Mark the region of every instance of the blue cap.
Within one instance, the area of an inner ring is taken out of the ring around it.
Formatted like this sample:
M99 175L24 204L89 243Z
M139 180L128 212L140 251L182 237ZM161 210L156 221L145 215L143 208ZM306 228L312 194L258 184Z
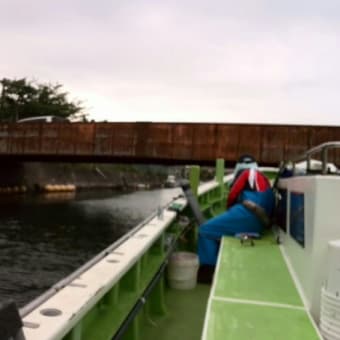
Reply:
M258 165L255 159L255 158L250 155L242 155L238 160L235 167L234 172L235 177L241 170L250 169L255 168L253 169L258 169Z
M248 154L247 154L240 156L240 157L237 162L238 163L248 164L251 163L256 163L256 161L254 157Z

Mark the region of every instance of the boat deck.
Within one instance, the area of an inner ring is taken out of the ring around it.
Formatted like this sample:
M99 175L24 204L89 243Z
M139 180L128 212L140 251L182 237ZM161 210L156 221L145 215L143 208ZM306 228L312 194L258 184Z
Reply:
M180 340L196 340L200 339L202 332L206 308L210 290L210 285L204 285L198 284L195 289L189 290L181 290L167 289L165 295L167 310L166 315L161 317L152 317L154 318L145 321L141 339L148 340L152 339L171 340L177 339Z
M221 243L219 258L209 299L205 320L202 340L253 339L283 340L320 339L315 326L305 308L289 272L279 247L270 235L260 240L255 240L255 246L242 245L238 239L224 237Z

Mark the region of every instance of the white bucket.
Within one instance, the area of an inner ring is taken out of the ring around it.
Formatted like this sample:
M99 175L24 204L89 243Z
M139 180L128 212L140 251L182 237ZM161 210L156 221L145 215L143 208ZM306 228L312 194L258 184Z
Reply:
M195 288L197 281L197 275L199 264L199 262L197 254L188 252L174 252L170 257L168 265L168 280L170 288L179 289L191 289Z

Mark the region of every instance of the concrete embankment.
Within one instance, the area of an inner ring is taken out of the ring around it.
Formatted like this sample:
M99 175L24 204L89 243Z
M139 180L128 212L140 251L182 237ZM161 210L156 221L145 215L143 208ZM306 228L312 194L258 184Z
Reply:
M31 192L71 192L76 190L103 189L123 190L156 188L162 186L165 180L168 171L166 167L158 166L125 165L113 164L71 164L49 163L12 163L8 164L3 164L0 170L0 194L20 193Z

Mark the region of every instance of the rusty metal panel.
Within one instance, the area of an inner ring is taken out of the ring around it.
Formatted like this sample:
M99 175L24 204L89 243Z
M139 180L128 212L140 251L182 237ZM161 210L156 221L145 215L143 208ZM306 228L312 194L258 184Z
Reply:
M333 140L338 141L340 141L340 127L331 127L330 130L332 130L333 134L332 132Z
M182 123L184 124L176 124L172 125L173 145L173 152L172 159L184 160L188 160L188 161L192 159L192 154L194 129L192 124L188 124Z
M163 123L153 123L148 126L148 138L152 140L153 142L158 143L171 143L173 138L172 133L172 128L171 124Z
M290 126L288 129L288 134L285 145L285 160L291 160L301 156L308 150L309 146L309 130L307 127L299 126Z
M217 126L217 133L216 144L217 142L216 151L216 158L222 158L226 160L236 160L238 157L239 129L237 125L230 125L232 126L219 124Z
M173 130L171 124L161 123L153 123L151 124L144 125L137 130L136 149L139 156L143 156L147 158L164 159L171 159L173 156L172 139L173 141ZM143 147L139 144L143 143ZM143 131L141 135L141 128ZM147 133L144 135L145 131Z
M112 142L111 138L96 138L95 142L94 153L95 155L100 156L108 155L112 154Z
M192 160L209 161L214 161L216 158L216 137L217 129L216 124L195 124L194 127L192 151Z
M340 141L340 128L338 127L329 127L328 130L328 140L326 141ZM333 149L328 151L328 161L331 162L332 162L339 166L340 164L340 150L338 149Z
M199 145L206 144L215 145L216 143L216 138L217 128L216 124L195 124L194 127L193 144L195 145Z
M8 124L0 124L0 153L3 154L7 154L9 151L9 128Z
M46 155L53 155L57 153L58 147L58 132L57 127L49 124L44 124L41 135L41 153Z
M230 162L235 162L241 153L251 153L261 162L269 164L276 164L283 159L292 159L302 154L311 147L327 141L340 140L340 127L258 125L232 124L170 123L145 123L79 123L65 124L61 123L15 124L0 124L0 154L26 155L47 155L70 156L74 155L72 161L77 161L77 155L85 155L97 157L124 157L134 159L169 160L173 162L180 161L185 161L189 163L213 161L217 158L222 158ZM339 165L340 161L340 151L331 151L328 159Z
M192 161L196 160L199 161L205 162L206 161L212 161L212 162L217 158L215 157L216 151L215 146L211 144L195 144L197 145L193 145L193 156Z
M71 155L76 153L76 146L77 144L82 142L79 133L78 129L78 125L66 123L56 123L58 131L56 141L56 149L58 154L67 155Z
M23 154L24 146L24 139L17 138L13 138L11 139L10 148L10 153L15 155L22 154Z
M238 150L238 154L237 158L243 154L250 154L257 159L259 159L261 154L261 149L262 139L261 133L262 131L260 126L243 125L239 127L239 131Z
M13 154L23 154L25 145L25 130L26 128L24 124L11 124L9 129L10 135L10 152Z
M163 159L171 160L174 159L174 154L176 150L174 148L174 138L175 124L167 124L163 123L161 124L157 124L157 131L153 131L152 140L148 139L148 143L146 149L146 153L152 155L152 157L159 157Z
M146 158L150 157L150 155L154 153L155 142L152 135L151 136L152 127L152 123L148 122L141 122L139 123L135 123L134 133L135 137L135 153L136 157L141 158Z
M331 133L330 129L327 127L309 127L310 133L309 148L314 147L322 143L330 141Z
M44 124L42 124L41 123L41 134L42 138L48 137L46 138L58 138L61 124L53 123L48 123ZM40 125L40 124L35 124L38 126Z
M162 157L162 159L170 160L175 158L173 156L174 152L174 151L172 143L164 143L160 142L157 146L156 153Z
M114 129L114 128L113 124L105 123L98 123L97 122L95 131L94 148L94 153L99 156L108 155L112 154L112 137Z
M261 155L259 161L259 162L275 164L284 159L285 151L285 145L288 137L289 129L285 126L263 126L262 129Z
M75 129L75 131L78 135L78 139L80 139L82 143L83 142L88 143L92 143L94 138L94 134L95 124L91 123L75 123L71 124L71 127Z
M32 138L26 138L24 145L24 149L23 153L26 154L39 154L40 152L40 138L38 137L34 137L36 138L30 137Z
M136 123L135 129L134 134L135 132L135 153L138 158L148 158L153 152L153 140L151 135L150 134L150 127L153 123L145 122L147 123L142 122L140 123Z
M172 148L168 146L170 145L167 143L161 143L153 141L150 141L145 144L144 155L144 157L148 159L171 159L172 157ZM142 157L139 154L138 157Z
M41 124L41 145L40 149L41 154L46 155L53 155L57 153L58 147L58 135L59 129L58 124L47 123L45 124Z
M74 128L75 131L72 133L76 134L75 145L75 153L78 155L91 155L93 154L94 146L94 133L95 125L92 123L79 123L75 124L71 124L72 128Z
M111 128L112 130L112 155L122 157L135 156L135 139L136 141L135 132L135 127L134 123L114 123Z
M172 132L174 141L180 144L186 145L190 145L192 144L194 129L194 124L180 123L176 124L175 123L172 127L173 131Z
M53 138L46 137L41 140L41 146L40 150L41 155L53 155L57 154L58 144L58 143L57 139Z
M104 137L111 136L113 131L113 129L115 125L115 123L109 123L105 122L103 123L96 123L95 128L96 126L96 132L95 130L96 136L95 136L96 138L100 137Z
M25 134L24 138L25 138L23 154L39 154L40 152L41 129L42 125L40 124L28 124L26 123L21 126L24 126Z
M331 132L332 130L333 141L340 141L340 127L333 127L335 128L330 128ZM335 152L334 156L333 154L333 162L338 166L340 166L340 149L338 149Z
M107 137L111 136L115 125L115 123L96 123L95 125L96 129L95 134L95 138L100 138Z
M318 145L322 144L322 143L330 141L330 138L331 132L328 127L309 127L309 142L307 150ZM317 153L312 156L313 159L321 160L321 153Z

